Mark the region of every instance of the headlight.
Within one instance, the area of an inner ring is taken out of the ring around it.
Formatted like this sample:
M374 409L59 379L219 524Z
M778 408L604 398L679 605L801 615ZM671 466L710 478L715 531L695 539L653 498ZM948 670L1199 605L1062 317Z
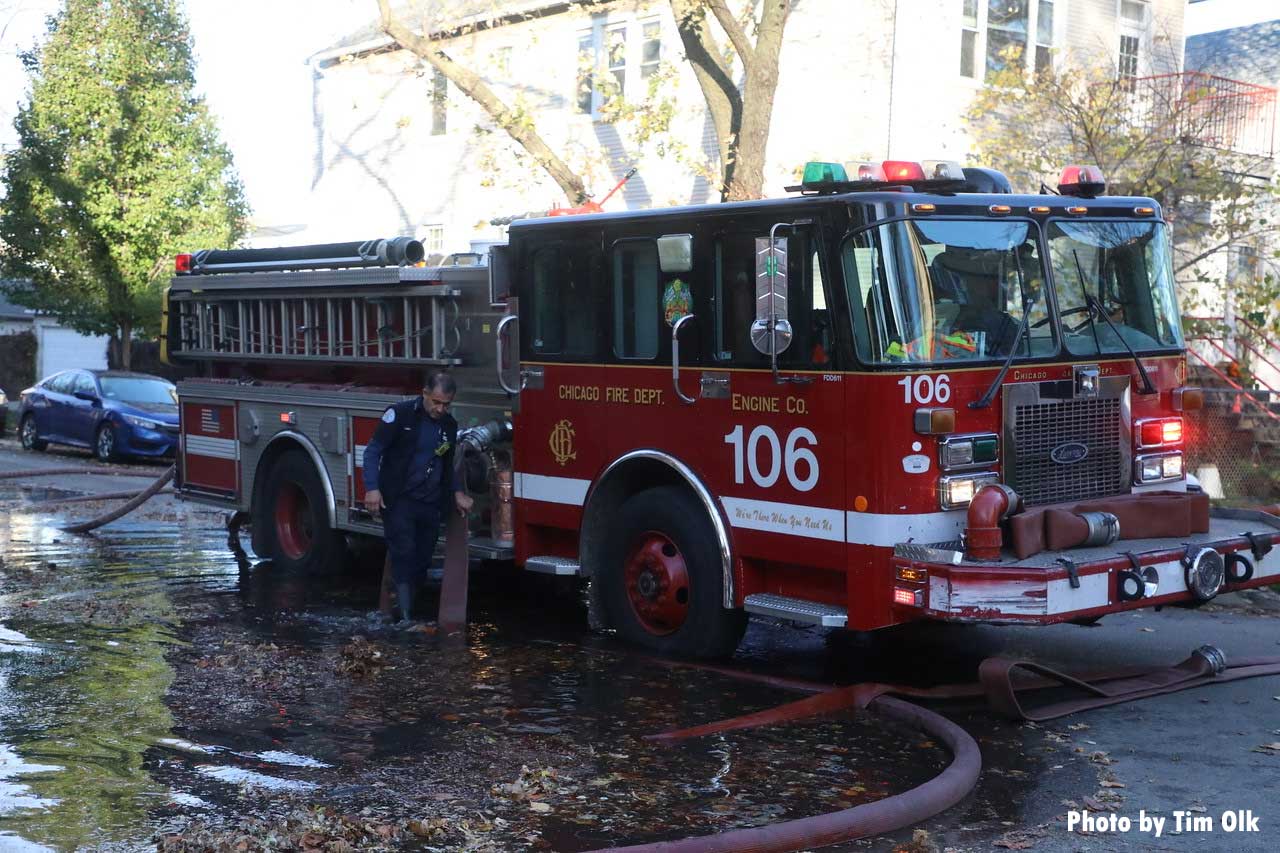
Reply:
M950 471L959 468L994 465L1000 457L1000 439L992 433L984 433L979 435L950 435L938 442L938 462L944 471Z
M124 415L124 420L132 425L143 429L152 430L157 430L161 427L158 423L144 418L128 415Z
M1135 480L1139 484L1145 484L1178 480L1183 479L1183 457L1180 451L1171 453L1138 456L1135 460L1134 467Z
M939 479L939 495L941 508L945 510L959 509L965 507L969 504L980 487L989 483L997 483L1000 479L993 471L976 474L945 476Z

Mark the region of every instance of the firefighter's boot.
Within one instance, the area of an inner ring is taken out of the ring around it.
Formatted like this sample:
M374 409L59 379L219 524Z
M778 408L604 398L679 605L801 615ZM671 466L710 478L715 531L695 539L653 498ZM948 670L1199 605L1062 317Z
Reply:
M396 588L401 620L406 622L411 620L412 602L413 593L411 583L397 583Z

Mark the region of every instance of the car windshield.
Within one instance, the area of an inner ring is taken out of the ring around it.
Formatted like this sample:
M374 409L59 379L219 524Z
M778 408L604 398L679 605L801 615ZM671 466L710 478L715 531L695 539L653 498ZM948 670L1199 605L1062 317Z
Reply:
M102 377L101 382L103 396L108 399L132 403L157 404L177 404L175 386L162 380L127 377Z
M1027 304L1031 305L1028 330L1017 343L1017 354L1026 357L1051 356L1057 348L1043 292L1045 273L1034 224L1023 221L914 220L891 222L860 232L845 243L842 259L854 312L855 339L862 360L872 363L924 363L960 360L987 360L1007 357L1014 346Z
M1125 352L1125 342L1136 351L1183 347L1174 287L1170 249L1165 225L1155 222L1113 221L1053 221L1047 226L1048 243L1066 348L1075 356Z

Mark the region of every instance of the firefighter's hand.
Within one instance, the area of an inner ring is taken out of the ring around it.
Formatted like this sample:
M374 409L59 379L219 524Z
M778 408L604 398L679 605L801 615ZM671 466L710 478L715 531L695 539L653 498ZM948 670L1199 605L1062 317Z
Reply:
M474 502L473 498L460 490L455 493L455 502L458 513L465 517L473 506Z
M385 506L380 491L375 489L366 492L364 500L366 508L370 514L378 514Z

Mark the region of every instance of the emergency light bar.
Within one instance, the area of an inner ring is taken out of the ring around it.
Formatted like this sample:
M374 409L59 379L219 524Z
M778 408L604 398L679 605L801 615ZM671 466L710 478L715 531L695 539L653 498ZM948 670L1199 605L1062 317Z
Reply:
M854 161L843 163L811 161L804 165L801 185L785 187L788 192L838 192L908 186L913 189L955 192L968 188L964 169L954 161L931 160L921 162L893 160L878 162L871 161Z

